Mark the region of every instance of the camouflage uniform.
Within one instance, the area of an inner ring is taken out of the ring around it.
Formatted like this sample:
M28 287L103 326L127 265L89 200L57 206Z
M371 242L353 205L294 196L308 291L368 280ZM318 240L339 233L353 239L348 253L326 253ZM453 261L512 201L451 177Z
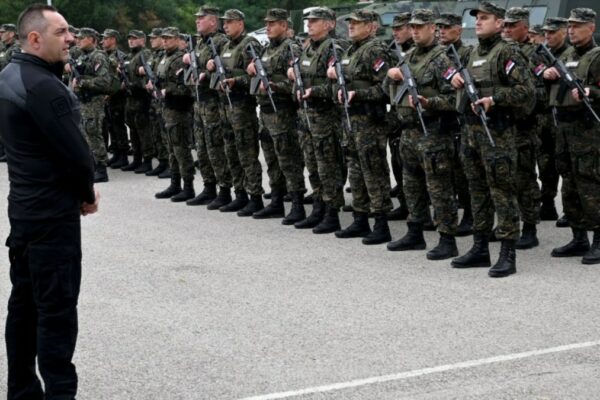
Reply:
M167 148L167 141L164 132L164 120L162 116L162 107L161 100L153 97L151 100L149 111L149 127L153 144L159 161L162 164L168 163L169 155ZM146 61L156 76L158 63L161 61L164 55L164 50L160 49L152 50ZM162 29L156 27L148 37L159 36L162 34Z
M20 46L18 42L15 37L12 43L8 44L1 43L2 47L0 50L0 72L10 63L12 56L15 52L20 52ZM1 28L1 33L10 30L16 32L16 26L12 24L4 24ZM2 143L2 137L0 131L0 161L5 161L5 157L4 146Z

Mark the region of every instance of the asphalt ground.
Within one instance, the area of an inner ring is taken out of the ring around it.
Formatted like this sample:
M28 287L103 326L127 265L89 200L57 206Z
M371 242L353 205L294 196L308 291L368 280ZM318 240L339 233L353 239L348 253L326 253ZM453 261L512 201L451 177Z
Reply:
M99 214L83 218L83 277L79 308L80 330L75 360L80 378L79 399L169 399L377 399L598 399L600 391L600 307L598 303L600 266L583 266L578 259L551 259L550 250L569 241L571 230L554 228L554 222L542 222L539 227L540 247L517 253L518 274L502 279L488 278L486 269L454 270L447 261L427 262L424 251L389 253L384 245L363 246L358 239L342 240L280 225L280 220L258 220L154 199L154 193L167 187L168 181L110 170L110 182L97 185L102 195ZM0 319L4 321L10 286L6 248L0 254ZM7 179L6 164L0 164L0 209L6 210ZM0 399L6 396L5 347L0 349ZM390 223L394 240L406 232L406 224L402 221ZM0 218L0 238L7 237L9 229L5 211ZM471 246L471 237L458 239L461 255ZM428 250L437 243L437 233L427 232ZM342 212L342 225L349 225L352 215ZM497 258L499 243L491 244L493 259ZM197 174L196 189L202 188Z

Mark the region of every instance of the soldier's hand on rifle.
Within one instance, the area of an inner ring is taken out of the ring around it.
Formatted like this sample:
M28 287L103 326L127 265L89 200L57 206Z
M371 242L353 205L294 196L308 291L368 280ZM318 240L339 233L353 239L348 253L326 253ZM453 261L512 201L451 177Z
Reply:
M330 79L337 80L337 74L334 66L332 66L327 69L327 77Z
M477 102L471 104L471 108L475 114L478 114L476 106L480 105L483 106L485 112L487 113L493 105L493 101L492 97L482 97L484 98L480 98Z
M343 93L343 92L340 88L338 91L338 100L340 104L344 104ZM355 91L349 91L348 94L348 100L347 98L348 103L351 103L352 99L355 97L356 93Z
M422 107L424 108L428 108L429 104L429 100L426 98L420 95L418 95L418 99L421 104ZM416 109L416 106L413 100L413 97L409 95L409 104L411 108Z
M464 81L463 77L459 74L457 73L452 77L451 82L452 87L453 87L456 89L460 89L464 87Z
M166 89L161 89L161 96L164 98L166 95Z
M577 89L573 89L571 92L572 95L574 99L578 102L582 102L583 100L581 96L581 95ZM589 97L590 93L590 90L587 86L585 89L584 87L585 96Z
M552 68L547 68L543 73L543 78L547 80L555 80L559 78L560 76L559 72L558 71L555 67L550 67Z
M191 64L191 58L189 54L190 53L185 53L183 56L183 60L184 64L189 65Z
M64 69L65 73L70 74L72 71L71 65L68 63L67 62L64 66Z
M73 89L75 89L79 88L79 84L80 84L79 80L77 78L73 78L71 82L71 85Z
M148 89L146 90L153 91L154 87L151 81L150 80L146 83L145 88Z
M296 92L298 93L298 99L299 101L308 99L312 94L312 88L306 88L303 96L300 96L300 91Z
M254 62L251 62L248 66L246 70L247 73L251 76L256 76L257 74L256 68Z
M212 72L216 70L216 66L214 60L210 59L207 63L206 66L207 70Z
M204 80L206 78L206 74L207 73L203 72L199 74L199 82Z
M265 86L263 81L261 79L261 82L259 88L261 91L266 92L268 88L266 87ZM269 86L271 86L271 82L269 80Z
M228 79L223 79L221 82L221 86L224 90L225 86L227 86L230 88L232 88L235 84L235 79L233 78L226 78Z
M294 69L292 68L288 68L287 72L287 76L289 80L294 81L296 80L296 75L295 77Z
M391 79L396 81L400 81L404 80L404 78L401 69L399 68L393 67L395 68L390 68L387 73L387 76Z
M140 76L144 76L146 75L144 67L140 66L142 67L139 67L138 71L138 75Z

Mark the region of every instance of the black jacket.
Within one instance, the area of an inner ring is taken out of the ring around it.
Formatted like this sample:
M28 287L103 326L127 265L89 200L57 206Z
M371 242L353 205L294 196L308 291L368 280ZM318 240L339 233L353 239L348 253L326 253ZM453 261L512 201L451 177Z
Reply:
M80 129L81 116L79 103L76 97L61 81L63 64L50 65L38 57L24 54L15 54L11 62L0 74L0 130L6 149L10 186L8 214L13 220L49 220L79 217L81 202L94 203L93 183L94 166L89 147Z

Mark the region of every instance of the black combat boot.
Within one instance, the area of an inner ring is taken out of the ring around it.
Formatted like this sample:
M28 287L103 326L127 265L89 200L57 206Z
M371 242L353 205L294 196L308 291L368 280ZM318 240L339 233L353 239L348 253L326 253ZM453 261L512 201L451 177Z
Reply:
M269 193L265 193L263 194L263 198L267 200L270 200L272 196L270 192Z
M521 250L530 249L539 245L539 241L537 237L537 230L535 224L525 223L523 225L522 232L521 236L516 243L515 248Z
M590 249L590 245L588 237L587 231L583 229L572 228L573 235L573 239L569 243L564 246L553 249L551 255L553 257L569 257L584 256Z
M206 205L213 201L217 197L216 190L216 183L209 183L205 182L203 191L199 195L194 198L187 201L186 202L187 205L192 206L202 205Z
M155 194L155 198L160 199L165 199L170 198L175 195L181 192L181 176L173 174L171 178L171 182L169 187L162 191Z
M303 200L303 204L308 205L313 204L314 202L314 194L312 193L309 195L305 196Z
M345 212L354 212L354 210L352 206L353 205L345 205L342 207L342 211Z
M111 169L119 169L127 165L128 165L129 161L128 160L127 151L123 150L115 150L115 156L113 161L109 165Z
M282 225L292 225L298 222L302 221L306 219L306 215L304 206L303 202L304 194L302 191L295 191L290 193L292 200L292 204L291 209L289 213L282 221Z
M555 209L554 199L543 199L542 204L540 210L540 219L544 221L556 221L558 218L556 207Z
M479 233L475 232L473 239L473 247L464 255L455 259L451 262L452 268L464 268L487 267L491 267L491 262L489 250L489 234Z
M427 218L423 225L423 230L426 231L436 231L437 227L437 225L435 224L430 212L428 208L427 217Z
M194 178L192 177L190 178L184 179L184 183L183 190L179 193L170 198L172 202L182 202L186 201L195 197L195 192L194 188L193 183Z
M488 272L488 276L496 278L499 277L505 277L510 275L516 273L516 261L515 240L501 239L501 246L499 258L496 264L490 268Z
M412 223L407 223L408 227L408 231L403 237L396 241L388 243L387 248L390 251L422 250L426 248L426 243L424 239L423 232L423 225L418 223Z
M167 169L169 164L168 165L168 161L164 160L159 160L159 164L153 169L145 173L146 176L157 176Z
M171 169L168 167L167 166L160 174L159 172L158 178L161 179L168 179L171 177L172 173Z
M98 164L97 163L95 167L94 178L94 183L107 182L109 180L107 172L107 167L104 165Z
M368 218L368 213L358 212L353 212L354 222L353 220L352 224L345 229L336 231L334 235L338 238L351 238L364 237L371 233L371 229L369 225Z
M144 161L133 171L137 174L144 174L152 170L152 158L145 158Z
M292 202L292 194L289 192L285 194L283 198L284 202Z
M570 225L569 221L566 215L564 215L556 221L556 227L562 228L569 227Z
M240 217L248 217L261 210L264 208L263 200L261 195L251 195L249 200L245 207L244 207L236 213Z
M323 219L325 215L325 205L321 198L313 198L313 208L311 214L306 218L298 222L294 223L295 228L300 229L307 229L316 227Z
M274 188L271 193L271 202L267 206L260 210L254 213L252 216L255 220L256 219L281 218L285 216L285 211L283 201L284 191L280 191Z
M473 224L473 217L470 205L465 206L462 218L458 226L457 225L456 236L459 237L470 236L473 232L472 226Z
M408 208L405 202L401 201L400 206L394 209L387 214L387 217L389 221L393 221L404 220L407 218L409 213Z
M117 160L120 154L120 151L118 150L113 150L113 154L107 161L107 167L111 167L113 163ZM1 149L0 152L1 154Z
M220 212L233 212L238 211L244 208L248 203L248 197L246 191L242 189L243 190L236 190L235 192L236 196L235 200L219 208Z
M140 166L142 162L141 160L141 156L138 156L134 155L133 161L130 163L120 168L122 172L123 171L128 172L134 171Z
M600 230L596 230L594 233L593 242L591 247L589 251L583 256L582 261L583 264L600 264Z
M384 213L374 213L374 217L375 221L372 232L368 234L362 239L362 243L366 245L372 245L385 243L391 241L391 234L390 232L386 214Z
M219 192L216 198L213 199L207 206L207 210L217 210L221 207L226 205L232 202L231 191L230 187L223 187L219 186Z
M337 231L341 229L339 218L339 213L338 209L333 207L327 206L325 215L322 221L315 227L311 231L315 234L321 234L332 233Z
M400 194L400 187L399 185L395 185L390 191L390 197L395 198L393 197L398 197Z
M432 260L443 260L458 256L458 251L456 243L455 237L451 235L443 233L440 233L440 239L438 245L431 250L426 254L427 259Z

